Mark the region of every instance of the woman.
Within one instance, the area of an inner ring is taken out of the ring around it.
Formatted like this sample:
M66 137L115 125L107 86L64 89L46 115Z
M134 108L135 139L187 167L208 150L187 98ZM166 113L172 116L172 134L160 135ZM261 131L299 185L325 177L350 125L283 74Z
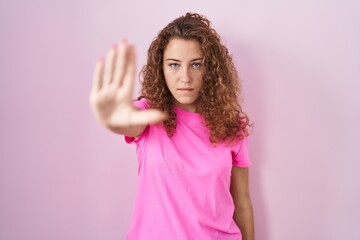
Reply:
M188 239L215 240L235 239L254 240L254 228L252 206L248 189L248 168L250 164L247 145L249 120L238 102L240 87L238 75L228 51L206 17L197 14L187 13L168 24L158 35L149 47L147 61L142 70L143 78L141 96L137 101L131 102L136 72L134 47L124 40L109 51L105 62L101 60L96 65L90 101L96 119L104 126L114 132L125 136L126 142L135 144L139 162L137 195L131 224L127 239L132 240Z

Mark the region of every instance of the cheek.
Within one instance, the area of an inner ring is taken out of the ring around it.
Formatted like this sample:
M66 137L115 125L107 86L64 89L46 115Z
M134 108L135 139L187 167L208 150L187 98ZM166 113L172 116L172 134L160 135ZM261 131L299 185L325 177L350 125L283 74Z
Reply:
M202 86L203 84L203 75L201 74L199 74L196 79L196 82L198 86Z
M168 72L165 70L163 70L164 79L167 87L168 85L169 87L170 79L171 79Z
M171 88L171 86L174 86L176 84L177 80L176 74L174 72L168 71L164 71L164 76L166 84L169 87L167 88Z

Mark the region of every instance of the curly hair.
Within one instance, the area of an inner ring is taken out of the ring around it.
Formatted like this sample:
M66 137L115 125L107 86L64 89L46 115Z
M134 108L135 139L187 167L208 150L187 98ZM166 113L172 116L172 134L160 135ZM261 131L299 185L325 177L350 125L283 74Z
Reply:
M232 143L249 135L248 128L250 125L248 116L243 112L239 101L241 86L237 71L227 48L221 43L221 39L216 30L212 28L211 23L206 17L195 13L188 13L174 20L158 33L157 37L152 42L148 50L147 61L141 72L143 76L141 92L141 97L145 97L149 101L150 107L165 111L169 116L163 123L169 137L172 136L176 128L176 114L173 110L173 97L166 84L163 71L163 57L164 51L169 41L175 38L187 40L195 40L199 42L203 56L204 71L202 87L199 94L197 107L204 120L205 126L209 129L210 135L210 141L214 144L225 142Z

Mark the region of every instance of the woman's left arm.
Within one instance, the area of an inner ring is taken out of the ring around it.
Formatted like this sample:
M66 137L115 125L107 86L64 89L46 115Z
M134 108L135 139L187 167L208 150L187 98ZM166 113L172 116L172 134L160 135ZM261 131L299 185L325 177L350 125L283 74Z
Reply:
M231 184L231 188L230 188L233 199L235 206L235 210L233 218L240 229L244 240L254 240L255 238L254 225L254 221L252 205L249 192L248 168L242 168L233 166L232 169Z

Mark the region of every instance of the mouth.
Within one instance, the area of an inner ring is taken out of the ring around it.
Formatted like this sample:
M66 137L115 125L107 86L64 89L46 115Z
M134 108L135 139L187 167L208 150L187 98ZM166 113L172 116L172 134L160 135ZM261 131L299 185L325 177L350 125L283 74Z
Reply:
M179 88L176 90L180 91L185 92L190 92L194 90L193 88Z

